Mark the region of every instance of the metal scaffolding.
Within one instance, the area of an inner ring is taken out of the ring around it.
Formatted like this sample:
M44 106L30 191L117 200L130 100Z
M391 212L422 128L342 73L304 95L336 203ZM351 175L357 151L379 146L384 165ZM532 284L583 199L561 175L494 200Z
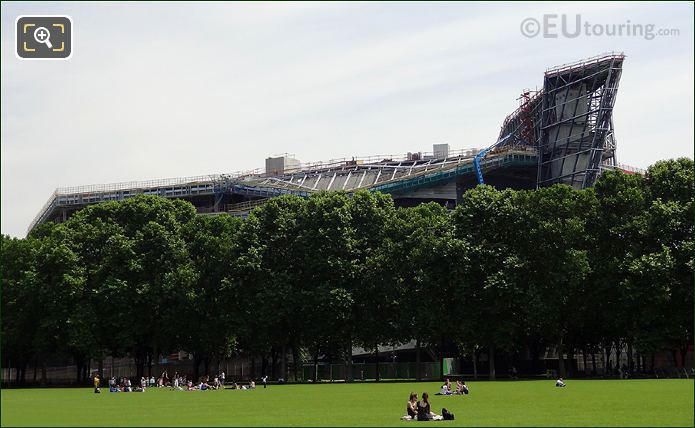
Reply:
M540 187L558 183L564 183L580 189L592 186L602 169L616 167L616 144L612 118L612 114L625 55L621 53L611 53L548 69L545 73L543 88L539 91L526 90L522 93L520 107L504 120L497 142L483 151L479 158L498 150L522 147L533 147L539 152L536 185ZM478 182L483 183L482 174L478 175Z

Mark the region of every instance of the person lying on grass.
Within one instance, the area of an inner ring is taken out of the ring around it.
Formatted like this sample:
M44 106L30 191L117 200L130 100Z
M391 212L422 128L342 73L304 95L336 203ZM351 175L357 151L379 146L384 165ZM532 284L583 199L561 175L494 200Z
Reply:
M564 383L562 378L559 378L556 382L555 386L558 387L566 387L566 384Z

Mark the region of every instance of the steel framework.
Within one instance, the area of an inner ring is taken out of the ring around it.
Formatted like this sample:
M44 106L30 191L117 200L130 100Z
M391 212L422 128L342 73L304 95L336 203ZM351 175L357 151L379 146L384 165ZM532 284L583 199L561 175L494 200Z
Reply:
M505 148L525 146L534 148L538 151L537 188L561 182L580 189L592 186L603 168L616 168L616 143L612 115L625 55L621 53L610 53L549 69L545 72L543 89L539 91L523 91L519 108L504 120L497 142L478 155L479 160L489 153ZM482 174L478 174L478 182L483 183Z

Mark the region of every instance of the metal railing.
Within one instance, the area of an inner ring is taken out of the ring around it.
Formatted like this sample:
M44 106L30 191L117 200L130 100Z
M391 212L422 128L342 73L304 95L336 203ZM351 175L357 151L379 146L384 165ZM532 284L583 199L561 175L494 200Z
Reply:
M555 74L569 71L575 69L584 67L613 59L624 59L625 55L624 52L617 52L611 51L591 57L568 63L556 66L550 67L546 70L545 75Z

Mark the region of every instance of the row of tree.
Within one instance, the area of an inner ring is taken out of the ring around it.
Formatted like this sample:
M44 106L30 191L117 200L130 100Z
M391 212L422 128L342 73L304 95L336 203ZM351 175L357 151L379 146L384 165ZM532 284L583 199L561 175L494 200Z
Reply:
M243 220L227 215L199 216L189 202L146 196L88 206L61 224L44 224L25 239L2 238L2 364L16 367L20 382L29 361L43 364L56 355L70 356L82 367L90 359L129 355L135 359L139 377L155 356L184 349L195 357L195 369L238 352L284 362L290 352L296 361L338 357L350 365L353 346L374 350L380 345L416 340L419 360L421 347L444 355L454 344L460 355L474 355L482 348L490 355L490 377L495 378L495 352L538 351L551 347L558 349L561 375L565 372L564 354L572 361L575 350L594 352L612 346L648 353L672 348L685 353L693 338L693 163L691 159L656 162L645 176L606 171L592 189L578 191L561 184L533 191L498 190L484 185L468 191L453 213L434 203L396 209L389 194L322 192L305 199L289 196L271 199Z

